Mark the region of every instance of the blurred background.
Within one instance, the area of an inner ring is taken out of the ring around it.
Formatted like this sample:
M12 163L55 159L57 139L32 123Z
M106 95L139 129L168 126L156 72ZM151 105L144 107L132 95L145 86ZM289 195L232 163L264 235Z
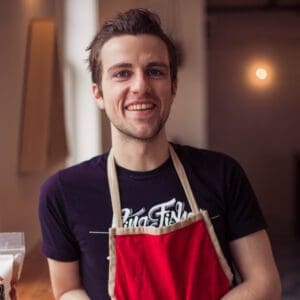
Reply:
M21 283L22 299L46 299L45 292L50 295L48 277L44 262L39 256L40 234L37 213L39 190L41 183L56 170L106 151L110 145L109 127L106 118L97 109L91 93L91 81L86 62L87 55L86 48L104 20L120 11L135 7L149 8L160 14L164 27L182 47L183 61L179 71L179 82L178 91L168 126L169 139L173 141L227 153L239 161L245 170L257 195L262 209L269 225L269 232L284 287L283 299L300 299L300 260L299 255L300 211L300 0L134 0L14 0L0 2L0 123L1 145L0 168L0 232L25 231L27 258ZM26 266L37 259L41 263L36 271L29 272ZM42 278L46 279L43 284L36 282Z

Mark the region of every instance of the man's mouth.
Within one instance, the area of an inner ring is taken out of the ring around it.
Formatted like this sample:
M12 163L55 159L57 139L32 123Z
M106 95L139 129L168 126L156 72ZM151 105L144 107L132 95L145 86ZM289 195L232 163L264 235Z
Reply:
M141 111L145 110L152 109L156 106L155 105L151 103L143 103L141 104L133 104L126 107L127 110L130 111Z

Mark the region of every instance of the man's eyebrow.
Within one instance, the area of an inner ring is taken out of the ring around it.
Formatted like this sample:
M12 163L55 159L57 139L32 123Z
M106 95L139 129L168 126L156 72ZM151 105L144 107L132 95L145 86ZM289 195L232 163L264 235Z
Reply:
M132 66L132 64L128 63L118 63L113 65L110 67L109 67L107 71L109 72L116 69L125 68L131 68Z
M132 64L123 62L115 64L110 67L109 67L107 71L110 72L117 69L126 68L132 68ZM160 67L165 69L167 70L169 69L169 65L163 62L159 61L155 61L148 63L146 66L146 68L156 67Z
M165 69L169 69L169 65L163 62L158 61L154 61L147 64L148 69L150 67L161 67Z

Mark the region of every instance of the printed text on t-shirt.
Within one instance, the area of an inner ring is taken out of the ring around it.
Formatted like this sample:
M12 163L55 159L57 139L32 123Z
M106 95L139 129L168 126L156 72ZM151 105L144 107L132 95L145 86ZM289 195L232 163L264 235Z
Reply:
M130 208L122 208L122 215L124 227L152 226L157 227L168 226L188 217L192 213L185 210L185 203L177 200L174 198L166 202L158 204L149 209L148 213L144 207L143 207L135 212Z

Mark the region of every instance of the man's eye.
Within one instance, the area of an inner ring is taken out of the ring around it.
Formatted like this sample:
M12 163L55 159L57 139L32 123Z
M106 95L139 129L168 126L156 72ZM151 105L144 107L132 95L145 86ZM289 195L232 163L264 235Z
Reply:
M160 69L156 69L155 68L147 70L147 74L152 77L158 77L163 75L163 73Z
M130 76L130 72L127 70L121 70L123 71L119 71L114 74L114 77L119 78L126 78Z

